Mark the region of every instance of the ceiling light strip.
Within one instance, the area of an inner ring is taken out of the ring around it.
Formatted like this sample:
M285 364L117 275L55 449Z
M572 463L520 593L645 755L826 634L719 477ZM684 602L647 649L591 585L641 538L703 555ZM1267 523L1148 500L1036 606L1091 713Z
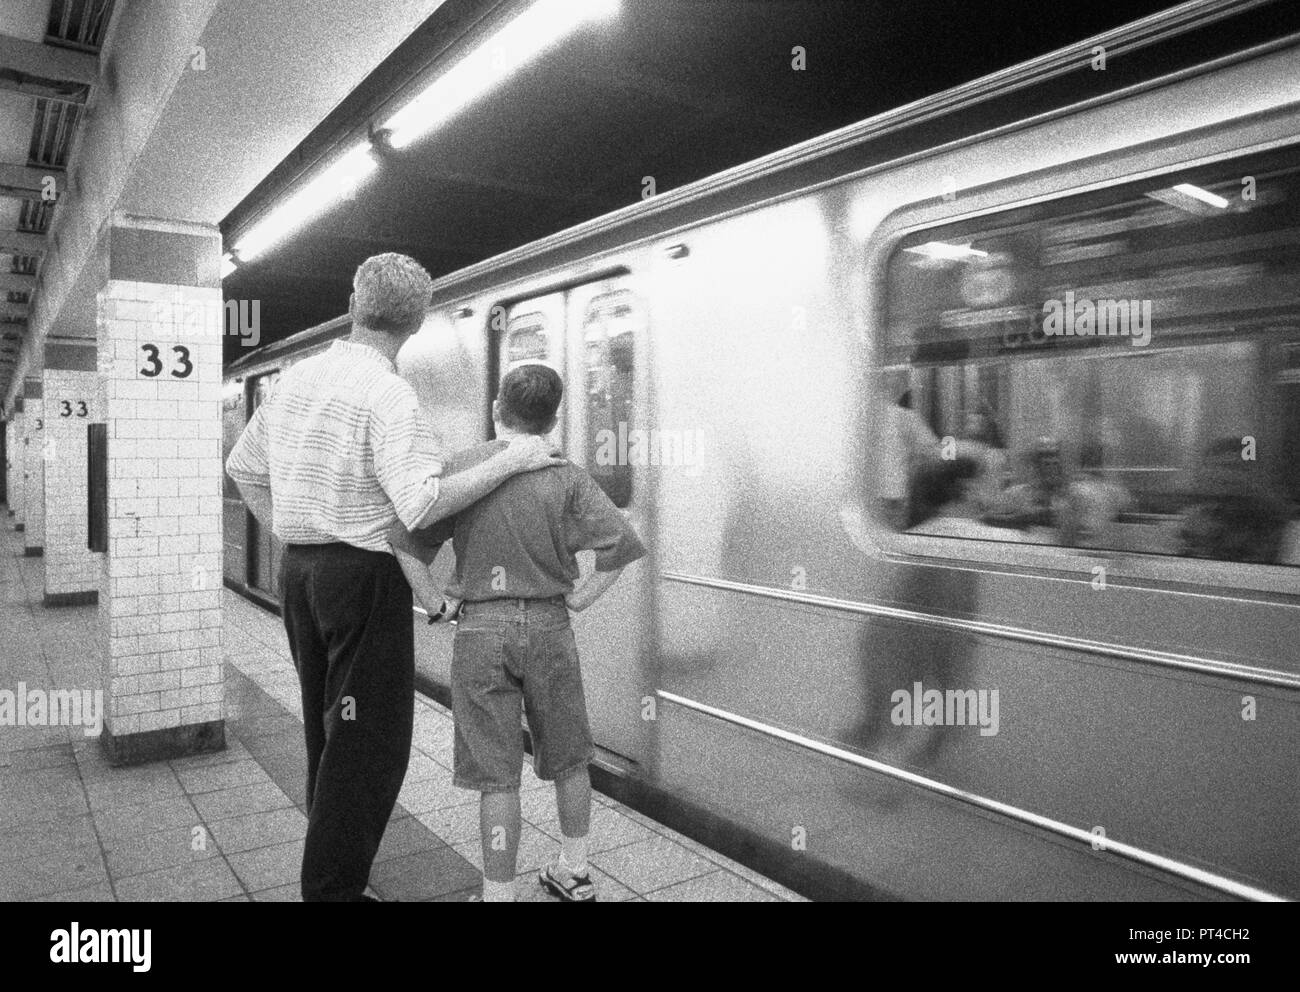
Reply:
M589 21L611 15L618 10L620 0L535 0L527 9L441 76L383 124L389 147L401 149L438 126L567 35ZM368 140L352 148L326 170L269 213L233 246L234 259L224 261L223 279L236 263L249 262L325 211L332 204L351 195L378 164Z

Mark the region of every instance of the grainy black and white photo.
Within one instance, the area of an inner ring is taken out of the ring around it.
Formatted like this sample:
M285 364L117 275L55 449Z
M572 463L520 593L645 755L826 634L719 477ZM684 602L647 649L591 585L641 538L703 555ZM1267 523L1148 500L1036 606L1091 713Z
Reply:
M125 909L133 903L764 903L981 903L1029 928L1062 911L1079 956L1054 967L1149 975L1169 966L1243 980L1267 955L1232 903L1293 902L1300 894L1300 10L1294 0L1065 0L3 0L0 35L0 901L27 904L40 933L21 954L83 976L165 972L196 906ZM282 905L269 922L222 921L234 933L306 925ZM898 947L943 951L896 917ZM477 908L438 916L473 928Z

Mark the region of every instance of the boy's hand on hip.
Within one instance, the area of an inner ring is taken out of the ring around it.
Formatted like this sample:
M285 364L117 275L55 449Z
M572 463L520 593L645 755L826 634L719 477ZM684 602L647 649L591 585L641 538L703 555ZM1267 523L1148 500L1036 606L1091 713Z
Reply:
M566 463L560 455L560 448L544 438L537 436L517 436L511 439L504 453L512 468L517 472L528 472Z

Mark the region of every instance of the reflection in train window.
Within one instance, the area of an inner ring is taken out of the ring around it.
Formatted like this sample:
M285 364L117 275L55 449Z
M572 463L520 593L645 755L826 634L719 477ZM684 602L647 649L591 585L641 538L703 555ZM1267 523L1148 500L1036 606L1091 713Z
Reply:
M910 533L1300 566L1300 169L1290 151L1194 169L913 233L901 239L887 265L885 422L878 497L885 517Z
M509 371L520 364L537 363L545 364L563 375L563 359L562 336L552 340L550 333L550 321L546 313L535 310L511 316L499 345L499 376L502 380ZM555 426L546 436L549 441L562 447L565 435L565 405L562 401ZM537 301L529 301L527 306Z
M542 313L534 312L515 316L510 320L507 331L506 355L501 370L503 375L514 364L526 361L546 361L549 354L549 344L545 317Z
M632 500L633 466L620 454L627 451L627 438L632 430L635 342L640 310L627 290L598 296L589 304L584 318L583 333L587 427L587 468L615 505L621 508L629 506Z

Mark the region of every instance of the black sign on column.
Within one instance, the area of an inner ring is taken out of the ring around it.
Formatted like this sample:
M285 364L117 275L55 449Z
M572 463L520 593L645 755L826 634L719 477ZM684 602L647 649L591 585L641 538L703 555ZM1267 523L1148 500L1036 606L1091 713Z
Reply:
M88 440L88 549L93 552L108 552L107 522L108 508L108 450L107 423L94 423L87 425Z

